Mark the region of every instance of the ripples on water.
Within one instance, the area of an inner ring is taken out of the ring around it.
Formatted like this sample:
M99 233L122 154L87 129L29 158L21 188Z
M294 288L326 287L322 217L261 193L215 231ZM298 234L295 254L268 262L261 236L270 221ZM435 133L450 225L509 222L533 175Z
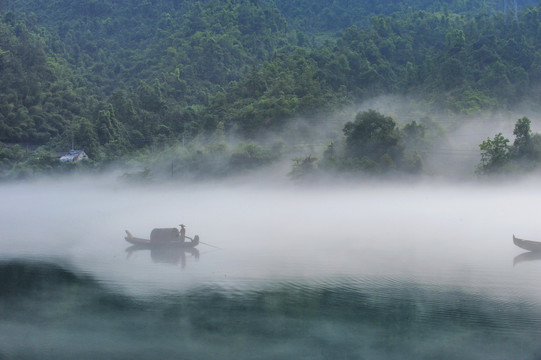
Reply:
M537 256L524 254L510 242L515 226L531 232L535 218L523 205L531 198L519 193L487 193L458 190L438 192L390 189L379 193L368 191L296 196L291 193L254 193L248 200L239 193L201 191L142 194L146 207L139 205L132 192L106 190L105 198L74 191L52 190L12 195L13 207L2 212L4 231L0 241L0 342L0 359L168 359L541 359L541 290L539 284L541 262ZM137 235L146 236L153 226L176 225L178 217L188 220L190 234L201 233L202 240L222 247L218 250L200 245L198 253L131 252L122 237L124 228L129 228ZM57 201L54 208L26 207L28 198L36 205ZM180 211L174 205L181 199L195 205ZM76 198L79 211L62 210ZM26 223L38 223L42 231L37 235Z
M277 281L259 289L232 291L210 284L179 292L139 298L124 294L68 267L45 262L12 261L3 261L0 267L0 329L3 358L38 358L43 359L80 358L152 358L175 357L195 359L222 358L316 358L390 358L531 359L539 355L540 315L539 304L518 299L512 301L495 299L481 294L473 294L450 287L391 281L347 278L322 281Z

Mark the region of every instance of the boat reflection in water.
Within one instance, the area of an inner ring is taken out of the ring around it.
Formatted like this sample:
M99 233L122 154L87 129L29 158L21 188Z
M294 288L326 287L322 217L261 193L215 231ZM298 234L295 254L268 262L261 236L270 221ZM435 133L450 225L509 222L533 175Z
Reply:
M150 251L151 260L155 263L167 263L176 265L180 264L182 268L185 268L187 255L192 256L197 260L201 257L198 249L194 247L188 247L172 243L168 244L152 245L133 245L125 249L128 260L134 252L141 251Z
M150 250L151 258L154 263L168 263L177 265L180 264L183 269L186 265L186 253L193 255L197 261L199 258L199 250L195 248L200 243L198 234L191 238L185 235L185 225L181 225L181 232L176 228L157 228L153 229L150 235L150 239L139 238L134 236L127 230L125 240L133 245L126 249L128 260L135 251ZM187 238L191 241L186 241Z
M526 240L518 238L513 235L513 243L517 246L528 251L521 254L515 257L513 261L514 266L519 263L524 262L532 261L541 260L541 242Z
M516 256L513 260L513 266L523 262L527 262L532 261L541 260L541 252L534 252L528 251Z

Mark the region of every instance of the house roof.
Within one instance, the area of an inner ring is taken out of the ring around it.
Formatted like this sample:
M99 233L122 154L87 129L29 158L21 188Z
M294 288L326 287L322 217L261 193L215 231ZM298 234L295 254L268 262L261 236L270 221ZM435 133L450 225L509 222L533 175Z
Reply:
M75 150L73 149L64 155L60 157L60 161L63 162L72 162L81 160L83 158L88 157L84 151L85 150Z

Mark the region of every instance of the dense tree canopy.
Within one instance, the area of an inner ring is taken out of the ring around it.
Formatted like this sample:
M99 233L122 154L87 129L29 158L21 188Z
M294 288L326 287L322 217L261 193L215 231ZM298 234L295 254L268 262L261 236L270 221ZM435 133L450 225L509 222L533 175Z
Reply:
M230 0L179 1L169 0L60 0L44 2L36 0L3 0L0 5L0 163L5 171L28 160L28 152L19 150L40 146L50 152L82 147L98 163L164 150L175 144L198 143L194 154L222 154L232 166L244 169L271 162L278 157L269 153L273 145L256 143L264 134L286 132L292 118L309 118L382 94L412 94L451 113L464 114L512 107L515 103L538 100L541 75L541 7L534 1L522 1L518 14L503 14L501 1L414 0L400 3L392 0L368 2L340 1ZM333 156L321 157L321 165L331 158L340 159L340 167L374 164L410 168L405 162L419 166L425 129L419 122L400 129L388 115L368 113L346 126L343 154L338 140ZM522 123L512 148L514 157L535 158L539 155L531 148L536 136L524 132ZM202 145L203 138L220 144L230 134L240 135L246 147L218 147L212 151ZM367 131L366 126L379 126L382 139ZM217 128L224 134L219 142L214 140ZM177 155L196 163L197 156ZM310 167L317 162L310 157Z
M398 129L395 122L391 117L383 115L373 110L357 114L355 122L347 122L344 128L344 132L346 139L346 151L348 156L359 157L369 157L373 159L379 159L384 156L388 156L392 159L396 159L402 154L402 149L399 143L400 137Z

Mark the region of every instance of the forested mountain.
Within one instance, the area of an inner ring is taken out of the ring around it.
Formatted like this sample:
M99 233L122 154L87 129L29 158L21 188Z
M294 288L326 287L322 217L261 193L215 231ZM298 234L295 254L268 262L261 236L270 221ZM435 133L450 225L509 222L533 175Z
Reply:
M140 80L152 81L156 78L173 81L164 77L174 74L185 82L208 83L207 87L224 85L239 78L246 68L254 65L268 58L269 54L283 46L286 29L286 23L276 9L246 1L137 1L133 0L113 1L53 1L46 4L36 1L13 2L11 9L17 13L23 10L45 28L50 35L48 45L53 53L60 54L84 75L105 95L110 95L115 89L137 87ZM205 96L198 87L190 88L185 102L200 102Z
M409 13L416 12L421 10L432 13L442 12L462 15L470 18L482 14L493 14L504 11L513 16L514 6L506 8L503 0L466 1L462 0L435 0L395 1L391 0L377 1L363 1L341 0L328 1L322 0L298 0L294 1L282 0L275 0L276 5L291 25L304 31L317 33L341 31L351 26L368 26L374 16L391 16L397 18ZM523 9L528 6L536 5L539 1L531 0L517 1L517 9ZM509 5L513 5L511 0Z
M541 8L533 1L518 1L518 13L508 7L506 15L501 1L426 0L361 2L357 1L213 0L191 1L155 0L59 0L45 2L34 0L2 0L0 4L0 143L0 163L8 170L29 156L13 144L42 146L49 151L67 149L72 145L84 149L97 163L126 157L147 149L162 149L177 142L186 143L206 135L218 143L229 133L239 134L247 143L270 131L281 132L295 115L309 117L382 94L415 94L426 101L455 113L470 113L489 109L508 108L519 102L538 97L541 72ZM254 157L265 163L279 155L255 145L227 151L234 164L250 163ZM204 163L195 157L185 161Z

